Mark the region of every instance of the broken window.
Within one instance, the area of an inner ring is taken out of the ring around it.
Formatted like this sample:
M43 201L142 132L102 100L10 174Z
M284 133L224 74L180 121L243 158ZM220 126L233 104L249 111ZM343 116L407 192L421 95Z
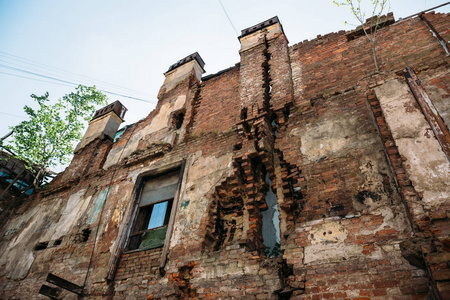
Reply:
M266 194L265 199L268 209L262 212L262 230L263 242L266 247L265 254L270 257L271 256L279 257L281 255L280 244L280 238L279 215L277 202L277 198L276 194L271 190L272 183L269 178L269 174L266 172L265 178L265 182L268 182L269 190Z
M138 249L142 250L155 248L163 246L165 241L167 230L175 196L177 189L179 177L179 171L154 178L150 178L143 181L142 188L139 197L138 210L129 241L128 250L134 250Z

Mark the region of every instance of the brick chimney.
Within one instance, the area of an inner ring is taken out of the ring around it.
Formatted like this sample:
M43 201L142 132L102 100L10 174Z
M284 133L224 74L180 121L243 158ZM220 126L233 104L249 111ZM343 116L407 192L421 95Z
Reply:
M162 88L166 92L173 88L179 83L185 79L190 75L188 74L194 74L198 81L202 80L201 79L201 75L206 72L203 68L205 64L198 52L196 52L180 60L176 63L170 66L167 72L164 73L165 79Z
M83 138L77 146L74 153L76 153L87 145L94 140L98 138L102 139L106 137L113 139L118 129L120 124L124 121L123 119L127 109L122 105L120 101L116 101L96 111L92 119L89 124L88 128Z
M276 37L281 34L285 35L282 26L277 16L272 18L251 27L241 30L241 34L238 38L241 44L240 52L247 50L256 46L261 43Z
M288 114L288 107L292 105L294 98L289 57L288 42L279 19L276 16L272 18L243 30L239 39L241 46L239 53L241 58L240 67L240 78L239 91L241 99L241 107L242 115L249 119L255 118L265 113L275 113L280 116L279 120L284 119L282 111ZM267 111L270 107L271 112Z

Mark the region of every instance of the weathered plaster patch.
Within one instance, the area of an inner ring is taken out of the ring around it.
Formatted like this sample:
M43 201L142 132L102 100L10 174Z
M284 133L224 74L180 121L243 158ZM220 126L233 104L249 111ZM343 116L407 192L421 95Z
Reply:
M59 218L59 210L60 212L63 200L56 198L51 202L46 202L32 208L30 212L18 218L20 224L27 223L18 231L19 233L11 241L5 248L1 249L0 258L0 275L6 275L7 278L14 280L20 280L26 277L34 260L33 248L39 241L49 241L57 229L56 223Z
M51 239L52 240L59 238L62 236L66 235L69 231L80 218L85 211L90 202L91 196L83 199L83 196L87 190L83 189L71 195L67 201L66 206L64 210L56 227L56 231Z
M423 193L423 203L429 207L438 206L448 201L450 194L450 165L438 142L431 131L428 123L418 107L411 104L416 101L410 92L407 85L396 80L392 80L375 89L378 100L379 99L382 110L394 138L400 154L406 159L407 171L410 178L414 186L417 191Z
M341 224L337 222L327 222L311 231L308 236L309 241L313 244L326 243L332 243L343 242L347 237L347 232L345 228Z
M151 170L156 165L157 165L160 159L157 159L153 160L146 166L143 164L140 165L139 168L135 169L134 171L130 171L128 174L127 179L131 182L135 183L139 175Z
M120 156L123 159L129 156L138 149L140 143L142 139L148 140L148 135L169 127L169 118L171 113L184 107L186 99L186 95L179 95L178 97L162 105L157 115L152 120L150 125L143 128L135 132L128 142L125 150L123 145L119 147L117 144L110 151L103 167L105 170L117 163ZM163 141L160 139L154 141L155 143L168 142L173 142L174 136L173 134L168 134Z
M321 263L337 262L339 261L348 260L352 258L362 256L363 247L359 245L346 245L342 243L337 243L330 247L330 245L326 243L322 243L318 244L312 245L304 247L304 264Z
M431 83L425 88L428 94L430 99L439 113L447 127L450 128L450 102L448 99L448 92L444 89L431 84ZM446 76L447 72L445 70L441 76ZM434 75L435 78L439 76Z
M360 211L367 208L371 213L380 207L388 204L390 195L388 190L386 190L385 184L390 185L390 181L386 173L383 175L379 168L380 161L384 162L384 158L380 155L375 159L371 159L367 157L362 157L359 168L362 179L362 184L358 186L357 193L354 200L353 205L356 209ZM387 189L390 189L389 185Z
M317 227L312 224L309 225L314 227L313 228L308 235L308 240L312 243L304 248L304 264L317 263L323 263L346 260L354 257L361 256L363 248L359 245L348 245L344 244L348 234L346 229L340 224L339 220L334 220L328 219L323 221L324 223Z
M384 229L388 227L395 229L400 232L403 232L410 229L409 224L404 214L395 214L390 207L385 206L378 209L372 214L377 215L383 215L383 223L379 225L376 229L371 229L361 228L360 235L371 235L375 234L379 231Z
M169 119L170 115L172 112L177 110L183 108L186 100L186 95L180 95L175 99L162 105L160 109L158 114L154 117L149 127L149 129L147 133L148 134L158 131L168 126L169 124Z
M191 156L188 162L186 174L190 174L185 179L183 192L180 199L180 204L183 208L179 210L179 215L175 224L171 240L171 247L175 246L183 240L182 244L188 241L193 241L199 238L196 233L201 224L202 217L205 214L208 207L208 199L207 195L223 180L228 176L232 169L232 153L217 157L213 155L206 157L202 156L202 152L198 151ZM186 236L186 232L191 232L190 237ZM183 203L189 203L189 205L183 205Z
M127 192L121 197L111 219L112 224L115 224L116 227L120 225L125 215L128 202L129 201L133 202L131 198L130 197L131 191L134 189L130 186L129 189L123 189ZM121 239L120 238L124 233L123 234L124 227L121 227L117 236L113 240L109 248L110 253L114 253L116 248L117 248ZM104 233L105 232L107 232L105 227Z
M301 128L294 128L289 134L301 138L301 146L300 150L304 156L305 163L309 163L327 157L343 157L348 155L348 153L356 148L360 148L364 145L373 144L373 134L360 134L357 129L361 123L358 117L349 113L343 113L338 116L319 120L319 122L310 124Z
M5 273L2 272L2 274L7 274L7 278L14 280L19 280L24 279L27 275L35 259L34 255L30 249L27 249L21 245L16 245L15 247L11 248L8 254L12 256L6 261L6 265L4 269Z
M297 232L308 232L308 239L312 245L305 246L304 251L304 264L322 264L332 262L337 262L351 259L363 256L375 259L379 259L383 257L384 253L382 249L376 246L370 254L364 254L362 245L350 244L346 241L348 236L348 231L341 223L338 217L329 218L311 221L296 229ZM380 214L384 217L383 222L375 229L367 229L363 227L359 231L358 235L372 235L381 230L388 228L392 228L400 232L404 232L409 229L409 224L403 214L396 215L390 207L383 206L374 211L375 216Z
M304 84L302 76L303 71L302 64L300 60L292 59L291 62L292 79L294 87L294 94L295 100L299 103L301 99L302 95L303 89ZM294 52L291 47L289 49L290 53L289 53L291 57L294 57Z

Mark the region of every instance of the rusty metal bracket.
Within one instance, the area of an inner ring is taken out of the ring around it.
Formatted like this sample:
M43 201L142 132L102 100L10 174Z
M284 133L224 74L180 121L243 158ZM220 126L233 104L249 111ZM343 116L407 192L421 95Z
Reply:
M446 126L443 121L438 112L429 98L420 81L413 69L408 67L402 70L406 80L424 115L429 123L447 158L450 162L450 134Z

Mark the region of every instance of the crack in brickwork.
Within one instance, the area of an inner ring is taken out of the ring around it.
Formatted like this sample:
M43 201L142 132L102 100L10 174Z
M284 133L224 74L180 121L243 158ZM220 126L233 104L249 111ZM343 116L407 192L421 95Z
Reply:
M345 299L372 298L425 299L430 296L428 270L443 298L449 298L449 274L448 204L423 203L419 186L413 189L401 156L388 141L379 141L367 104L367 90L383 84L406 65L410 65L418 71L444 105L448 95L448 60L424 24L415 17L380 29L380 59L384 73L373 76L365 41L347 40L344 32L331 34L290 47L281 31L266 28L242 40L241 63L200 82L191 74L170 89L161 88L157 108L125 132L109 149L100 139L88 145L74 159L72 165L47 188L16 209L5 226L0 282L0 298L34 298L49 271L79 284L87 268L94 238L82 239L82 229L95 230L95 225L86 225L88 218L95 218L96 194L108 186L119 154L129 139L133 145L118 164L110 195L105 202L105 213L86 288L87 298L144 299ZM122 253L115 279L106 283L104 278L113 248L127 237L122 229L130 213L136 179L140 174L166 167L183 159L190 162L184 178L164 275L160 273L161 248ZM264 253L260 213L266 208L265 197L269 187L264 175L270 177L272 191L276 194L280 223L280 257L267 257ZM400 197L401 192L421 206L424 212L410 216L416 224L416 237L411 237L406 214L413 207L403 206ZM427 15L442 36L448 36L448 14ZM170 113L186 109L183 122L170 125ZM391 171L384 157L383 146L398 167ZM47 248L36 251L28 248L44 241L49 243ZM62 221L65 215L74 216L72 225ZM395 189L394 177L403 188ZM61 245L54 242L63 237Z

